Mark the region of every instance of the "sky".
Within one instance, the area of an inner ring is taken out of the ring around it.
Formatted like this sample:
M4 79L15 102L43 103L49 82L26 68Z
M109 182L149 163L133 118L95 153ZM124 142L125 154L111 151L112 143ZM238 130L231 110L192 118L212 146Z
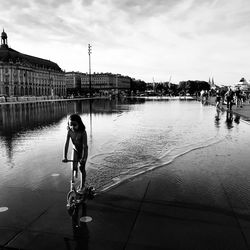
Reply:
M222 85L230 85L238 82L243 77L250 80L250 0L244 0L36 0L0 0L0 24L8 36L8 46L22 53L50 60L57 63L64 71L72 71L88 72L89 63L88 52L88 44L92 45L91 64L92 72L108 72L125 75L148 82L159 82L170 81L174 83L187 80L205 80L214 79L215 84Z

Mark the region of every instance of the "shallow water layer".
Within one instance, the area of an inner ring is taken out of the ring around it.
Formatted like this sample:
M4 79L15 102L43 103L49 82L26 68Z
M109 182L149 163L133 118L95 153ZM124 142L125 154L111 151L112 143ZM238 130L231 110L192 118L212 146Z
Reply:
M79 114L86 126L88 136L89 154L87 165L87 183L94 186L100 190L104 190L134 176L142 174L155 168L163 167L167 168L172 161L181 156L198 149L208 147L234 137L249 136L248 125L240 121L240 117L218 111L212 106L205 106L195 101L155 99L148 100L142 99L127 99L123 100L92 100L26 104L4 105L0 106L0 185L5 185L13 187L20 187L32 189L53 189L61 191L69 187L65 184L70 180L70 164L61 163L66 133L67 119L68 115L75 112Z

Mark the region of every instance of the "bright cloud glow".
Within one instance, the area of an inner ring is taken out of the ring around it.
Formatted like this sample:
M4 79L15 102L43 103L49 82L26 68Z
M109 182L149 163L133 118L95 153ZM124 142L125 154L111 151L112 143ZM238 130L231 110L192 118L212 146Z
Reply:
M213 76L216 84L230 84L238 82L241 77L250 78L250 24L250 0L126 0L122 1L112 0L22 0L12 0L1 3L0 22L7 33L9 45L20 52L55 61L63 70L88 72L88 43L92 44L93 48L92 59L92 69L96 72L106 72L119 73L147 81L168 81L171 75L173 81L177 83L182 80L207 80Z

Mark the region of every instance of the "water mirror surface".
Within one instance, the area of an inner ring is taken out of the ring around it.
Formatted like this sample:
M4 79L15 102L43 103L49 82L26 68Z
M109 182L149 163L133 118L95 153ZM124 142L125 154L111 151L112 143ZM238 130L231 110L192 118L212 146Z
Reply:
M70 164L62 163L64 143L66 138L68 116L72 113L78 113L86 126L89 148L89 158L86 166L87 172L87 183L94 186L99 190L103 190L134 176L139 175L158 167L168 167L173 160L196 149L203 148L240 135L245 138L249 137L248 125L241 121L237 116L216 111L215 107L201 105L198 101L154 99L148 100L143 99L103 100L91 100L20 104L10 105L0 105L0 183L9 187L20 187L32 189L65 190L70 179Z

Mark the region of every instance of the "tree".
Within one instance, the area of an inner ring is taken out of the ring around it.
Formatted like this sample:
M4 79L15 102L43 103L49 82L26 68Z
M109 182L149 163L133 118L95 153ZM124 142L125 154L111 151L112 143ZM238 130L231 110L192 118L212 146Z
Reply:
M196 81L190 80L186 81L181 81L179 84L179 92L184 94L189 93L191 95L193 95L202 90L210 90L210 86L208 82L204 81L194 80Z
M141 80L137 80L131 79L131 91L135 92L136 93L137 91L142 92L146 90L146 84L145 82Z

